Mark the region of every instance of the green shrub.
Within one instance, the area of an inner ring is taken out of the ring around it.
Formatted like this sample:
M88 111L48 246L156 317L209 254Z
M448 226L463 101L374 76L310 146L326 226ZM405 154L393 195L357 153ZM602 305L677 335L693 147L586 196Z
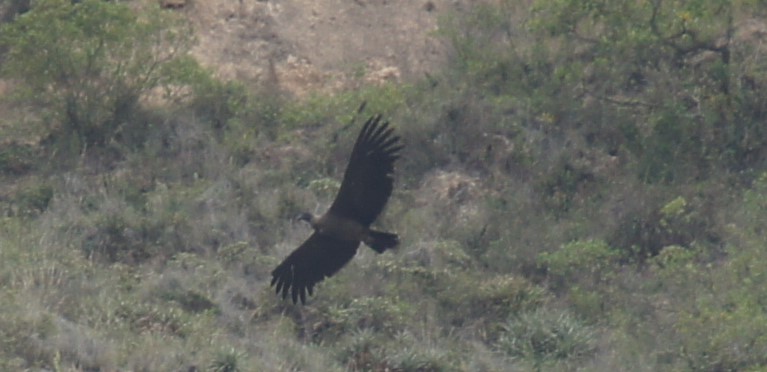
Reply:
M721 239L721 232L715 218L715 213L712 209L713 202L711 199L718 197L717 192L712 190L703 197L687 198L679 196L660 206L653 206L650 202L640 210L627 214L610 235L608 241L623 253L623 258L628 261L641 262L660 253L667 246L677 246L691 248L695 245L715 250Z
M763 307L767 300L767 265L763 259L764 247L763 221L767 218L766 177L762 176L729 209L727 241L731 244L713 260L706 256L706 251L667 247L653 261L656 265L652 270L657 273L656 284L650 288L664 291L659 294L668 308L675 314L673 320L663 318L674 331L673 335L680 346L678 357L692 370L757 370L767 365L767 320Z
M622 254L598 239L591 241L576 241L566 244L557 251L550 253L546 252L539 255L539 265L546 269L550 286L556 291L561 291L567 294L570 302L578 314L595 321L601 319L605 311L612 306L620 306L613 297L614 281L619 277Z
M617 268L616 266L621 257L619 253L604 242L599 240L591 241L576 241L566 244L553 253L545 252L539 255L539 263L546 268L549 275L554 281L555 288L567 288L577 282L590 288L595 288L602 284L608 283Z
M167 87L180 82L174 69L188 62L184 56L191 44L190 30L166 13L151 11L139 13L124 3L93 0L78 2L66 0L42 0L36 2L30 11L2 26L0 44L8 50L1 71L4 77L18 80L23 83L23 98L31 105L42 108L43 118L52 134L81 151L87 148L103 146L129 133L141 133L130 128L140 100L154 88Z
M488 333L492 335L495 331L495 324L515 314L537 308L543 304L547 298L546 291L523 278L509 275L483 276L463 274L444 276L436 286L438 299L442 309L444 319L455 326L465 326L480 325Z
M657 275L645 287L659 299L663 305L656 309L660 322L658 332L674 340L680 348L670 355L694 370L733 370L746 369L767 364L767 340L765 336L767 320L761 304L767 296L764 289L767 279L760 255L750 247L734 247L728 251L729 258L725 264L701 264L701 253L678 247L666 247L653 261L653 272ZM669 313L674 314L672 318L668 317Z
M33 146L19 143L11 141L0 144L0 174L5 174L20 175L28 172L33 168L35 153L36 152Z
M543 201L547 208L555 214L560 216L571 209L575 203L575 199L586 190L592 190L597 187L595 177L591 170L568 161L563 161L563 163L554 169L549 175L545 176L541 183Z

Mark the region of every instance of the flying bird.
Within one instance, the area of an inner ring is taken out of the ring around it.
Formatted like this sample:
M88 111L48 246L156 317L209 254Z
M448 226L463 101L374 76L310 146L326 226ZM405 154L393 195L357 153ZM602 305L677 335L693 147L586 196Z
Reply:
M284 300L290 294L294 305L300 299L302 303L306 303L306 294L312 295L316 284L338 272L356 253L361 241L380 254L400 243L398 236L393 233L377 231L369 228L382 211L392 192L393 184L394 163L399 156L398 152L403 148L399 136L396 136L388 121L381 121L381 115L371 117L366 121L354 145L338 194L326 213L321 216L315 216L309 213L302 213L298 218L309 223L314 231L310 237L273 270L271 284Z

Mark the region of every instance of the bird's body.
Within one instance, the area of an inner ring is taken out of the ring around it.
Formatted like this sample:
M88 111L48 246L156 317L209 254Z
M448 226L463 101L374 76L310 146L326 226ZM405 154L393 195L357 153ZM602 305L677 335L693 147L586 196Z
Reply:
M381 123L381 115L371 118L366 122L356 141L339 191L332 205L324 215L316 217L304 212L299 218L310 223L315 231L306 241L289 255L272 273L271 285L276 287L276 292L284 298L290 293L294 304L300 299L304 303L307 291L311 296L315 284L336 273L355 255L361 241L379 253L398 245L398 238L396 234L371 230L370 226L382 211L393 189L393 165L402 146L387 122Z
M319 233L325 235L341 240L346 240L363 241L367 233L368 228L354 220L328 213L327 213L319 217L313 217L308 221L313 228Z

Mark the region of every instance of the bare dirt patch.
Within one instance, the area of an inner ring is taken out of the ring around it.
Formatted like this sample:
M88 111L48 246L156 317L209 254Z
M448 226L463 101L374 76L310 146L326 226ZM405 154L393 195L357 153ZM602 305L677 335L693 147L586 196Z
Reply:
M266 1L246 0L197 0L178 10L186 13L195 26L198 39L194 54L204 64L215 69L221 78L257 84L261 82L274 83L282 90L301 96L309 92L332 92L355 83L377 83L422 77L425 73L437 69L446 59L447 47L436 35L439 17L449 11L456 11L470 6L471 0L277 0Z

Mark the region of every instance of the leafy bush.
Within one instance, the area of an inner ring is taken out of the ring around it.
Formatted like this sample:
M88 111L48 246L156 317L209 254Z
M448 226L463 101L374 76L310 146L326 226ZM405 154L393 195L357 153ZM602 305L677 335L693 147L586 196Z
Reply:
M442 307L444 319L455 326L464 327L480 325L484 333L492 334L496 332L494 324L516 314L534 309L542 305L547 298L547 294L543 288L534 285L524 278L507 275L499 275L492 277L480 277L464 274L450 276L441 278L441 282L434 285L438 291L437 297Z
M0 174L9 174L18 175L26 173L32 168L35 150L32 146L13 142L8 142L0 144Z
M767 297L767 266L763 258L764 250L763 222L767 215L767 178L763 175L731 206L728 239L730 243L723 253L726 258L710 262L704 251L667 247L654 260L653 272L658 275L652 289L663 290L660 294L666 306L659 310L663 315L666 308L674 312L673 319L662 318L665 326L674 330L674 335L680 345L679 358L692 370L740 370L761 369L767 362L767 317L764 311L764 304Z
M714 212L711 208L712 203L711 199L717 197L714 190L708 192L709 198L697 197L689 200L682 196L678 196L659 207L648 203L641 210L626 214L608 238L609 243L622 251L624 260L641 262L660 253L667 246L677 246L690 248L694 245L715 249L721 239L721 233L716 225Z
M573 279L589 287L594 288L609 281L612 273L620 259L620 254L602 241L576 241L566 244L557 251L549 253L544 251L539 257L539 263L545 267L551 278L555 280L554 285L559 288L571 286Z
M574 309L580 314L594 320L599 319L602 312L615 305L611 300L611 296L614 286L613 282L619 275L621 254L602 241L595 240L593 241L576 241L566 244L557 251L550 253L546 252L539 255L539 264L546 269L551 287L555 290L567 293Z
M8 49L2 69L2 76L23 82L23 99L41 109L49 129L56 137L72 139L80 151L93 146L102 146L114 141L120 141L120 136L137 135L142 132L130 127L139 101L156 88L168 88L181 82L174 70L191 64L184 56L191 43L190 30L165 13L150 11L138 13L124 3L89 0L75 2L66 0L41 0L28 12L2 27L0 45Z

